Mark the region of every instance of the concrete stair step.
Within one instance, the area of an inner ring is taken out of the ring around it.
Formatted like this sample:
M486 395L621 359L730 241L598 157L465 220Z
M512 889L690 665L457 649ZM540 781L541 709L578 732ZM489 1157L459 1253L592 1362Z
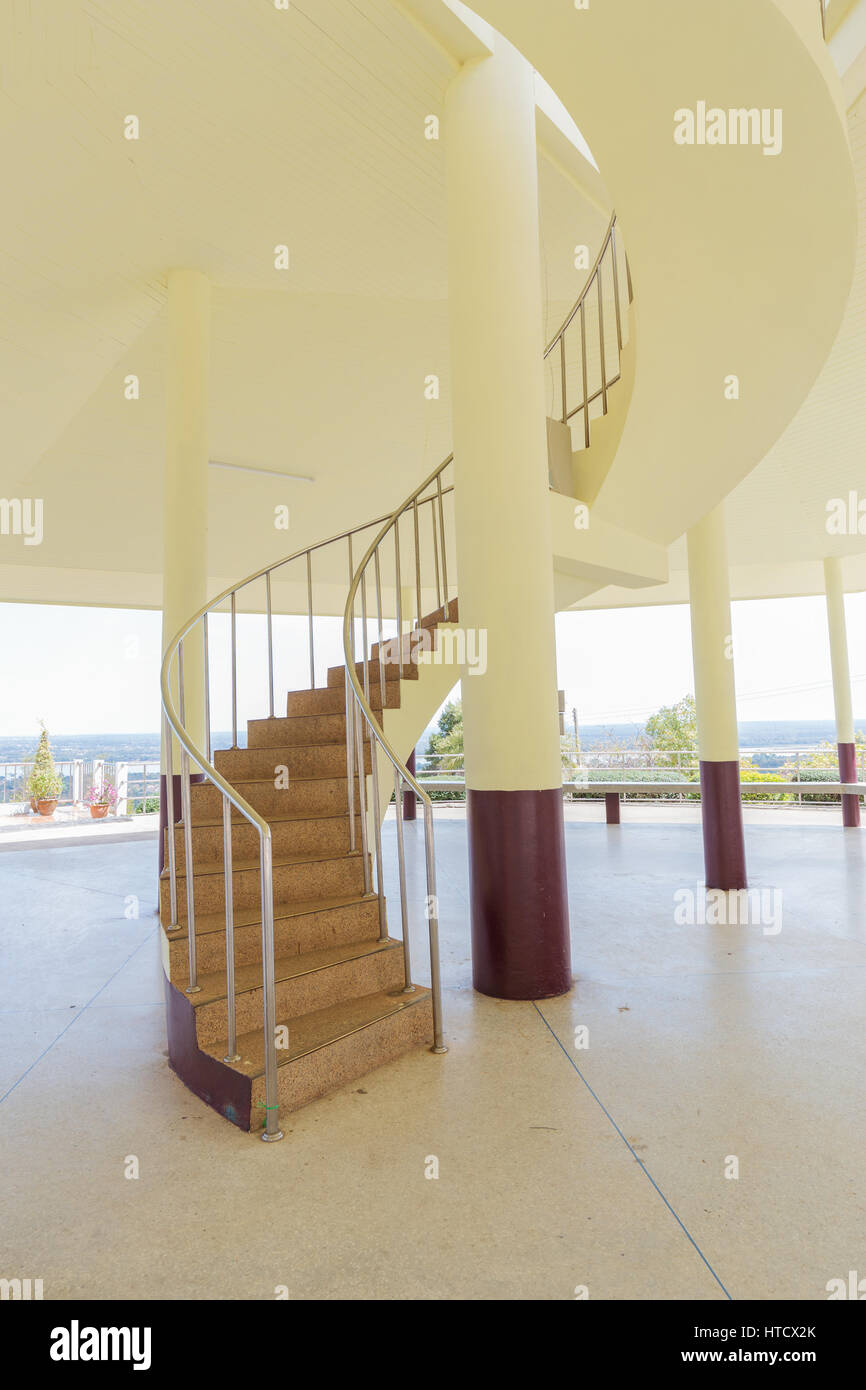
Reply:
M344 734L340 742L312 743L305 745L293 745L278 742L242 749L217 750L214 754L214 764L218 771L232 783L245 779L275 779L277 769L288 767L290 787L295 778L309 780L346 777L346 756ZM369 745L365 749L365 766L369 773L371 765ZM264 720L264 724L288 722Z
M337 744L341 746L345 762L345 711L338 713L278 717L249 720L247 726L248 748L264 748L276 746L288 747L313 744Z
M274 899L285 902L355 894L363 891L363 866L360 853L335 855L326 851L303 855L275 856L273 863ZM225 912L225 885L222 863L194 866L193 880L195 913ZM236 908L251 907L259 901L261 892L259 857L239 860L233 865L233 903ZM179 921L187 922L186 873L177 873L177 901ZM160 904L161 920L165 921L171 906L167 867L160 876Z
M363 1075L411 1049L433 1042L432 1003L429 991L419 986L412 995L377 993L350 999L290 1020L277 1020L289 1025L289 1048L278 1050L278 1100L284 1114ZM238 1050L242 1060L229 1068L251 1081L250 1130L260 1130L264 1124L264 1052L262 1032L258 1029L238 1036ZM225 1043L222 1039L202 1049L210 1056L221 1060L225 1054Z
M349 816L344 810L324 816L305 812L290 812L270 815L267 819L272 831L273 852L276 857L324 852L337 855L350 853ZM193 866L196 872L213 864L223 865L223 824L221 818L208 823L195 823L192 827ZM259 835L257 829L239 815L232 825L232 861L240 863L255 859L259 851ZM177 870L186 873L184 826L182 822L175 825L175 849ZM356 848L360 845L361 824L360 815L355 816ZM166 857L168 853L168 834L166 830Z
M287 699L287 713L289 717L304 715L345 713L345 688L335 686L302 691L289 692ZM400 679L386 679L385 690L385 708L400 708ZM375 679L370 678L370 704L373 709L382 709L382 695L377 666Z
M380 932L377 896L361 893L289 902L274 902L274 953L281 957L375 940ZM196 913L195 931L198 974L219 973L225 978L225 916L223 912ZM235 967L254 963L260 967L262 948L260 904L236 909L234 914ZM189 984L187 928L185 924L172 931L166 926L169 977L180 990Z
M391 940L382 943L378 939L275 958L274 966L276 1017L288 1025L290 1036L294 1019L345 1001L374 993L395 993L402 991L404 983L402 942ZM195 1011L197 1042L202 1048L228 1036L226 978L224 972L198 976L200 992L189 997ZM263 993L261 962L236 966L235 983L236 1032L242 1034L263 1029Z
M278 766L288 767L288 764L274 764L274 775L260 778L234 778L231 785L256 810L267 818L293 814L325 815L347 813L347 781L343 755L343 777L293 778L289 771L288 786L276 786ZM191 784L191 808L193 825L222 822L222 793L211 782ZM245 822L241 812L232 806L232 822ZM359 804L359 790L356 779L354 792L356 810Z
M386 683L397 682L401 679L418 679L418 668L416 663L406 660L401 670L399 663L385 662L384 667ZM327 669L328 688L338 687L344 691L345 687L345 666L338 666ZM369 678L372 686L379 684L379 662L370 660L368 664ZM364 665L361 661L356 663L356 673L363 688L364 672Z

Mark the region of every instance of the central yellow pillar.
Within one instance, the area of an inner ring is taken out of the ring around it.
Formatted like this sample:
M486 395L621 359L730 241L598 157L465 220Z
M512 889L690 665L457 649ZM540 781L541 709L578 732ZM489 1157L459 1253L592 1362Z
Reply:
M460 627L477 635L475 651L486 641L486 660L463 672L462 686L471 884L474 982L478 990L503 998L538 998L563 993L571 987L556 679L553 582L544 385L535 113L532 69L515 49L498 37L494 56L466 65L450 85L446 105L449 235L449 280L456 520Z
M163 653L178 631L206 602L207 576L208 387L210 323L210 285L206 276L196 270L176 269L168 272L167 329L165 367L166 431L163 520ZM184 644L184 677L186 726L198 747L205 748L204 675L201 627L196 627ZM180 748L175 740L172 749L175 818L180 819ZM163 747L161 818L165 824L167 800L165 793L165 751ZM173 693L176 709L179 705L175 667ZM164 850L162 833L160 839L160 865Z

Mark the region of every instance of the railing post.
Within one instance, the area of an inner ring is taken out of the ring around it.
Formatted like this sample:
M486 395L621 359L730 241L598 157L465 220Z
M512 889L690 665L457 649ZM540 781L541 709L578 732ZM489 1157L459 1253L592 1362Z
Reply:
M212 744L210 706L210 683L209 650L208 613L204 613L202 622L203 644L204 711L207 761L211 761Z
M419 526L417 497L413 501L413 515L415 552L416 588L416 627L420 628L421 624L422 608L421 570Z
M405 853L401 802L402 794L402 781L396 765L393 770L394 781L395 812L397 835L398 861L404 967L404 993L414 992L414 987L411 981L411 970L405 860Z
M369 858L366 786L366 778L362 724L363 715L360 709L353 706L352 716L355 734L356 754L359 783L359 802L364 883L365 894L369 894L372 888Z
M438 930L438 902L436 884L432 805L429 800L424 801L426 879L427 883L427 912L429 927L432 1002L434 1034L433 1052L439 1054L447 1052L443 1037Z
M231 825L231 802L224 793L222 799L225 906L226 928L225 940L226 960L227 1008L227 1050L223 1061L233 1063L241 1060L237 1051L235 981L232 848Z
M560 363L561 385L562 411L562 422L566 424L568 420L567 401L567 386L566 363L565 338L564 330L560 338Z
M611 228L610 241L612 257L613 282L618 351L621 356L623 346L618 268L617 264L615 220Z
M354 753L353 746L354 740L353 707L348 667L345 668L345 716L347 772L347 798L348 804L350 853L354 853L356 849L355 803L354 784Z
M445 615L446 621L449 615L448 607L449 603L446 546L446 535L441 474L441 470L437 475L437 487L441 540L442 564Z
M369 734L371 757L371 775L372 785L374 837L376 850L376 868L378 903L378 910L380 930L379 941L384 942L388 940L385 909L384 878L382 856L381 823L378 768L378 747L374 729L370 723Z
M310 676L310 688L314 690L316 685L315 678L314 641L313 628L313 602L312 569L311 551L309 549L306 554L307 570L308 614L309 648Z
M231 595L231 685L232 707L232 748L237 749L237 739L238 720L237 707L237 653L236 630L236 594L234 590Z
M384 639L382 612L382 600L379 552L378 547L374 553L374 569L377 606L377 621L379 664L379 680L381 704L381 721L383 729L386 703L386 685Z
M189 982L185 992L189 994L201 992L197 982L194 893L190 779L190 763L188 750L182 744L181 751L181 803L183 823L187 917ZM181 725L185 728L185 689L182 639L178 645L178 665L179 709ZM175 830L172 825L172 837Z
M273 631L272 612L271 577L270 570L265 574L266 588L266 601L269 689L269 717L273 719L275 710L274 695Z
M607 392L607 377L605 347L604 318L603 292L601 274L602 262L600 262L597 273L597 290L599 325L600 362L601 374L601 386L603 409L603 413L607 414L608 409Z
M588 390L588 373L586 339L585 301L581 299L580 310L580 321L581 343L583 403L584 427L585 447L590 448L590 428Z
M167 714L164 714L163 721L165 748L166 784L166 810L168 850L170 904L170 931L178 928L175 832L175 820L174 803L172 731Z
M271 837L269 829L267 835L260 832L260 865L263 967L263 1007L265 1086L265 1126L261 1137L266 1143L281 1140L284 1136L278 1125L278 1083L276 1049L276 1019L274 963L273 873Z

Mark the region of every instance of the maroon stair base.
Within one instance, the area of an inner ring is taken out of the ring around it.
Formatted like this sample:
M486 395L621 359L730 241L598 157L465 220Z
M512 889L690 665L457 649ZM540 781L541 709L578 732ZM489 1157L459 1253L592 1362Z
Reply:
M853 743L839 743L837 746L840 777L841 782L853 783L857 781L857 766L855 746ZM847 795L842 797L842 806L843 826L847 828L856 828L860 826L860 810L859 797L854 795Z
M501 999L528 1000L560 996L572 988L562 794L561 789L502 791L466 789L469 852L473 969L473 982L477 991Z
M250 1078L240 1074L199 1049L196 1039L196 1026L193 1007L185 995L165 978L167 1031L170 1065L186 1086L207 1103L243 1130L250 1130L252 1084Z
M740 769L738 760L725 761L700 761L700 772L705 874L706 887L724 890L747 888L745 852L740 784Z

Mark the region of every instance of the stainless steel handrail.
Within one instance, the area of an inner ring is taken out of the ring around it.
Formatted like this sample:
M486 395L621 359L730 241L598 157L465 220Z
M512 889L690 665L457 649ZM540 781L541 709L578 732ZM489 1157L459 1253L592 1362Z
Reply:
M589 448L591 440L590 406L601 397L603 414L608 414L608 390L620 379L623 344L623 311L617 255L617 213L613 212L595 260L582 290L561 326L544 351L545 362L558 346L560 359L561 422L566 424L583 411L584 447ZM569 329L579 317L581 391L578 404L569 409L568 399L566 335ZM610 250L614 320L617 350L617 367L612 375L608 373L605 327L605 303L602 279L606 257ZM600 385L595 391L589 388L587 349L586 311L593 289L596 295ZM627 256L625 260L627 297L629 305L634 299Z

